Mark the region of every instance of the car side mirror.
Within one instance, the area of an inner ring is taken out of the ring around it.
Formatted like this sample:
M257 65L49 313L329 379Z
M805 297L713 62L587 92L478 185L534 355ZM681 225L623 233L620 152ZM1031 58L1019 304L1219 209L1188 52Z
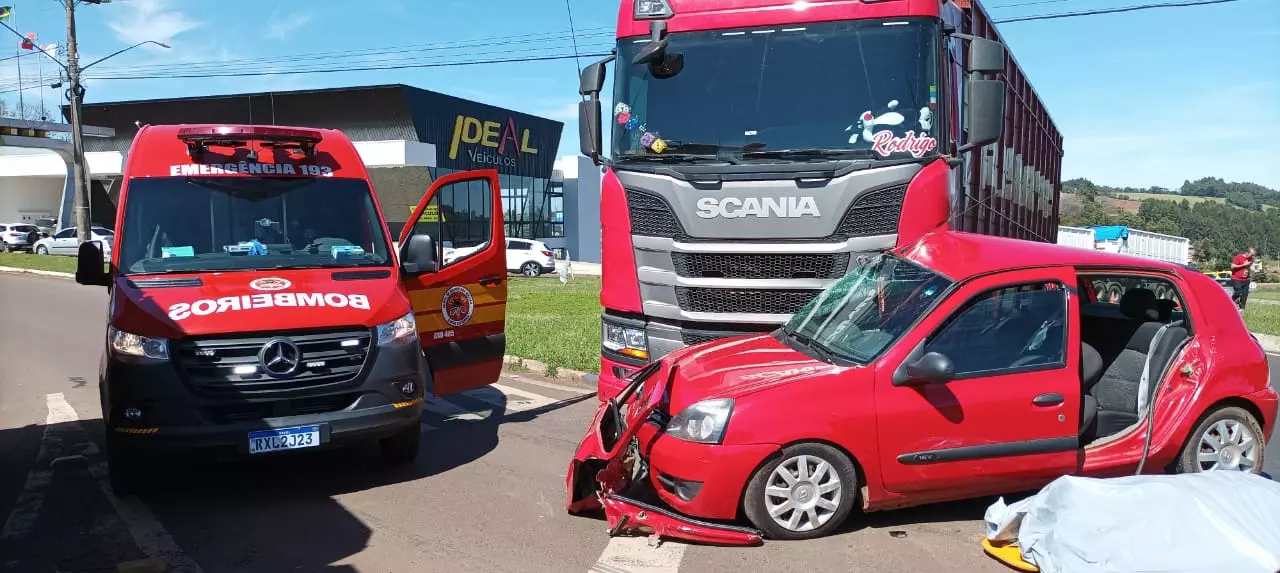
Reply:
M438 270L438 266L434 241L430 236L418 234L410 237L408 241L401 246L401 268L404 273L411 275L420 275Z
M103 248L99 245L100 241L88 241L80 244L77 256L77 268L75 274L75 278L78 284L93 286L110 286L110 277L104 268L105 264Z
M937 352L928 352L913 361L906 362L893 377L893 385L898 386L914 386L930 384L944 384L954 379L955 375L954 364L947 356Z

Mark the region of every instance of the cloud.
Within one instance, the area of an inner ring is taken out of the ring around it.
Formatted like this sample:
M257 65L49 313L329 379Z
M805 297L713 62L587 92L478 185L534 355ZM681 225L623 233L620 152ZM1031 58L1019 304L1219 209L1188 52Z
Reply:
M108 22L108 26L113 30L117 39L123 43L130 44L150 40L172 45L173 39L180 35L203 25L204 23L193 19L180 10L172 8L170 0L134 0L126 3L121 3L117 18Z
M268 26L266 38L280 40L286 39L295 32L310 22L315 17L312 12L303 12L291 14L282 14L278 7L272 11L270 18L271 23Z
M563 121L574 120L578 119L578 101L571 101L555 107L544 110L535 114L546 118Z

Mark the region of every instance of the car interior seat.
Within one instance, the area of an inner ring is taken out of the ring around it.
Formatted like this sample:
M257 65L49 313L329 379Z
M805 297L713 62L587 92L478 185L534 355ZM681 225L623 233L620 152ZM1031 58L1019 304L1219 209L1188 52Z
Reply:
M1104 334L1104 344L1115 353L1109 364L1104 357L1105 369L1101 377L1086 393L1097 401L1097 436L1102 437L1114 434L1138 421L1138 403L1139 387L1151 348L1151 342L1163 324L1160 320L1157 298L1153 290L1142 288L1127 289L1119 302L1120 310L1126 318L1124 327L1107 330Z
M1101 355L1091 344L1081 342L1080 372L1082 387L1082 408L1080 422L1080 429L1081 445L1086 444L1096 436L1097 428L1098 401L1090 392L1103 375L1104 365Z

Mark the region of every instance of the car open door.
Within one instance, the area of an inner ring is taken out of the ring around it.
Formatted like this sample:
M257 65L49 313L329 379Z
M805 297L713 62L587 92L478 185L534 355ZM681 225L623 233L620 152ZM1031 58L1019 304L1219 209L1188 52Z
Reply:
M500 377L505 349L505 323L507 292L504 233L498 174L496 170L478 170L447 174L432 183L400 235L400 257L403 262L412 242L421 247L426 242L418 237L429 237L434 252L433 263L421 268L402 268L402 281L412 304L423 349L430 366L436 395L451 394L494 383ZM447 242L451 247L451 256L446 263L444 249Z

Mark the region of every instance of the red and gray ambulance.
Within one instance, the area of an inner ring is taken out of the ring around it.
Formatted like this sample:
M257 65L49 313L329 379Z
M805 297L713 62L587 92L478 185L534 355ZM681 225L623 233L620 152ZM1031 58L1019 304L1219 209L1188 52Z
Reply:
M110 294L105 350L98 376L111 484L122 493L145 485L147 463L174 452L262 456L376 439L388 460L408 463L418 452L424 397L467 390L496 382L502 366L507 288L498 174L492 170L452 173L433 182L400 234L398 253L354 143L338 130L265 126L170 125L141 127L126 159L110 261L93 241L81 245L76 278L82 284L108 287ZM443 243L467 249L467 255L444 261Z

